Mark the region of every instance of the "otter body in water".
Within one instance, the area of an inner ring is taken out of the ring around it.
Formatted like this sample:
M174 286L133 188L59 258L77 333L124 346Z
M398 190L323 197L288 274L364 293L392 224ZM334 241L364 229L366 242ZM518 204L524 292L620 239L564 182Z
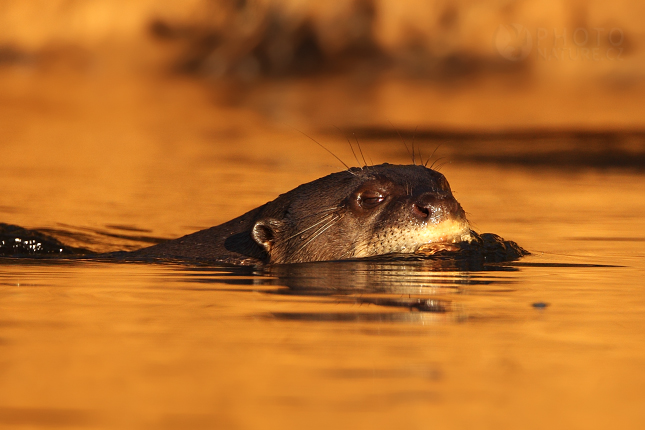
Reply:
M437 251L458 249L460 245L483 241L482 237L471 231L463 209L453 196L448 182L441 173L420 165L382 165L348 169L302 185L255 209L226 223L137 251L119 254L132 258L148 258L194 260L248 265L265 263L282 264L370 257L388 254L417 254L430 255ZM512 242L505 242L495 236L495 240L514 252L504 254L511 260L527 253Z
M134 252L136 256L181 259L205 259L237 264L272 263L295 263L369 257L393 253L402 254L413 253L425 247L449 245L471 241L473 237L463 210L452 194L449 184L440 172L418 165L382 165L348 169L302 185L239 217L224 224Z

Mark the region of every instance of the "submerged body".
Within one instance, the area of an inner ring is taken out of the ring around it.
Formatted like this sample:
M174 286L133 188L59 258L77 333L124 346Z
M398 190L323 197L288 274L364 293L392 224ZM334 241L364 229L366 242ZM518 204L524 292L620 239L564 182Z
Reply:
M173 240L129 253L118 253L119 257L139 259L163 259L203 261L244 265L297 263L362 258L393 254L429 256L439 252L466 249L471 242L483 249L492 249L504 259L514 259L527 253L512 242L506 242L494 235L478 235L471 230L463 209L453 196L448 182L441 173L420 165L382 165L351 168L302 185L257 208L226 223ZM18 238L16 227L5 238L14 248L16 255L25 250L30 254L55 254L68 250L54 239L37 236ZM15 243L25 244L25 240L36 246L19 248ZM0 254L11 254L10 249L0 247Z

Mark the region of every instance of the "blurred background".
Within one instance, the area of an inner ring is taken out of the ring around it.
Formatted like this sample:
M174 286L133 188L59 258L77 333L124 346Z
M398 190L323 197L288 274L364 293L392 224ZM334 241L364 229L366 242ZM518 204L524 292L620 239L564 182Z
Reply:
M364 0L317 3L293 0L92 1L58 0L21 2L4 0L0 4L0 65L19 72L72 70L85 76L118 71L173 74L199 80L217 94L218 101L251 107L269 118L300 124L347 127L384 127L389 121L402 128L494 131L531 128L607 130L633 130L642 127L642 77L645 61L642 19L645 5L635 0L604 2L572 0L524 1L392 1Z

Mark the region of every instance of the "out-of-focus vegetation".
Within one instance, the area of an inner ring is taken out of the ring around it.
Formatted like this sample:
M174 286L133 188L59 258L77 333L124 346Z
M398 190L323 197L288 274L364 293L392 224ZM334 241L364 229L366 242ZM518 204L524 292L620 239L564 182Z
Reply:
M635 73L643 63L643 44L642 18L645 6L636 0L607 3L574 1L429 1L409 0L400 2L369 0L310 2L299 0L229 0L149 1L99 0L91 2L68 0L37 0L26 2L3 0L0 4L0 43L3 62L15 61L72 47L92 52L109 44L141 49L141 40L151 37L176 43L177 64L184 69L214 76L237 73L240 77L277 76L347 70L369 59L369 65L379 69L386 65L395 65L416 76L452 78L463 73L545 68L556 63L569 72L592 71L599 72L618 69ZM528 35L530 51L522 61L509 60L503 50L521 50ZM584 61L606 62L606 67L592 67ZM607 49L616 48L608 56Z
M119 67L152 73L157 71L197 77L212 83L222 101L245 104L275 118L299 124L306 122L344 126L396 123L404 128L425 127L492 129L523 128L642 128L645 62L643 23L645 4L639 1L589 2L574 0L474 1L366 0L311 2L299 0L223 0L153 1L97 0L90 2L66 0L0 1L0 65L31 70L59 67L95 72Z
M470 42L458 33L459 9L451 3L440 5L436 22L429 21L426 25L435 31L429 32L400 16L405 25L393 32L388 18L382 16L387 8L370 0L356 0L323 8L274 2L265 4L254 2L209 2L204 5L205 13L195 20L185 21L169 19L155 19L151 25L152 34L159 39L180 46L176 64L178 70L197 73L211 77L233 76L247 81L265 77L275 78L348 73L361 73L366 79L390 70L398 71L402 76L438 79L453 79L476 73L495 72L524 69L523 63L509 61L498 55L491 55L489 47L468 46Z

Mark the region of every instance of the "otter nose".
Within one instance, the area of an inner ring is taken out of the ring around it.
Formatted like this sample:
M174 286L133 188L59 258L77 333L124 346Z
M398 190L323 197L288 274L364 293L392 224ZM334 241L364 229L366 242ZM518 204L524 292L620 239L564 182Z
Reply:
M459 211L459 205L454 198L448 195L431 192L425 192L417 197L412 209L415 217L421 220L425 221L433 217L442 218Z

